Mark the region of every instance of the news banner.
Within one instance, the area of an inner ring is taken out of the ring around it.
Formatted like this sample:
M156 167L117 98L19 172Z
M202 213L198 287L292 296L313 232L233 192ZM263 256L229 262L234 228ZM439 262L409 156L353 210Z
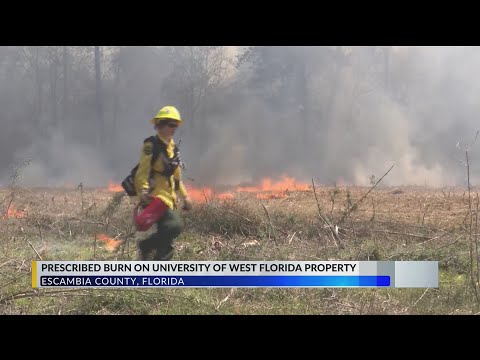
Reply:
M163 261L32 261L32 288L39 288L175 288L179 287L190 288L330 288L438 288L438 261L432 261Z

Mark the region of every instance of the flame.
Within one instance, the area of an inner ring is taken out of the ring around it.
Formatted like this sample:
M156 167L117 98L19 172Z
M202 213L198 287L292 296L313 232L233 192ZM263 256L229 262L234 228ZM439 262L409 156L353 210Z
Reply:
M262 190L258 189L260 188L254 187L245 187L237 186L236 189L237 192L243 192L256 193Z
M191 199L196 202L207 202L213 199L228 200L233 200L238 195L235 193L251 193L256 194L256 198L261 199L279 199L286 198L290 190L291 191L309 191L312 187L306 183L297 182L294 178L284 175L281 180L275 182L268 178L263 178L258 186L236 186L233 191L223 192L219 194L216 194L213 189L208 187L198 188L191 186L186 186L188 192Z
M280 181L274 182L269 178L262 179L260 186L256 187L236 187L236 192L254 192L252 193L265 192L269 191L272 192L299 191L310 191L310 185L305 183L299 183L293 178L284 175Z
M114 182L109 182L108 187L108 191L115 192L120 192L124 191L123 187L121 185L113 183Z
M187 188L188 194L193 201L198 202L207 202L213 199L227 200L231 200L235 199L235 194L228 192L224 192L219 194L215 194L215 192L212 188L206 187L200 188L196 188L190 185L185 187Z
M195 188L190 186L186 186L189 196L192 200L192 201L199 202L204 202L208 201L212 199L214 193L212 189L207 187L201 188Z
M263 199L267 200L272 199L279 199L286 198L289 191L310 191L310 186L309 184L297 182L294 178L284 175L280 181L274 182L269 178L262 179L260 185L256 187L237 187L235 191L242 192L256 193L256 199Z
M19 219L27 217L26 216L25 210L22 210L18 211L12 206L10 206L7 211L4 217L9 218L15 218Z
M260 193L256 195L256 198L259 199L267 200L274 199L280 199L285 198L287 197L286 193L283 193L274 192L270 193Z
M236 197L235 196L234 194L229 192L225 192L225 193L218 194L216 197L219 199L224 200L232 200Z
M210 201L215 198L215 199L228 200L232 200L236 197L232 192L224 192L217 195L212 188L206 187L201 188L197 188L190 186L186 186L189 196L193 201L198 202L203 202Z
M123 241L121 240L116 240L111 238L104 234L98 234L98 239L103 242L105 242L105 248L109 251L113 251L117 250L121 243L123 243Z

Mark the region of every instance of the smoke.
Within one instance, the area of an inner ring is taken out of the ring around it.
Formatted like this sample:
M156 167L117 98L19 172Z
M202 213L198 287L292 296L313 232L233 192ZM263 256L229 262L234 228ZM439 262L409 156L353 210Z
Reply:
M78 186L81 182L84 186L105 186L112 178L112 174L110 170L105 167L105 159L96 152L93 148L80 144L74 143L72 139L65 139L63 132L53 130L44 141L35 142L17 151L15 155L15 160L17 164L27 159L31 161L28 166L21 170L21 177L18 182L27 186L64 187Z
M469 48L399 48L391 56L390 67L398 76L396 87L382 87L383 75L375 77L369 69L365 53L358 52L350 65L342 68L332 80L325 80L325 63L315 68L315 61L303 59L309 66L310 79L307 83L310 111L307 138L303 134L304 121L299 110L303 104L291 102L291 93L281 97L279 103L292 104L280 111L266 101L261 101L258 92L233 96L228 102L230 107L222 126L212 127L211 139L224 139L219 142L213 141L206 156L198 159L204 171L197 172L205 182L228 181L255 181L263 177L277 177L285 173L304 181L315 178L329 185L340 180L351 184L368 185L373 174L377 180L394 164L394 168L382 182L386 185L424 185L431 186L464 185L466 180L465 152L455 146L460 143L466 146L470 144L478 126L477 116L480 104L475 101L480 79L475 79L475 64L480 58L480 50ZM475 161L479 143L470 148L471 182L475 184L479 180L480 168ZM329 93L334 87L334 95Z
M341 181L351 184L368 185L373 174L377 180L394 164L394 168L382 182L385 186L420 185L435 186L466 185L465 149L469 147L478 128L480 75L476 70L480 57L480 49L473 47L393 47L389 49L368 47L270 47L257 52L258 58L248 60L239 67L221 68L223 79L217 74L213 85L209 83L210 72L200 73L204 64L194 64L188 69L188 58L174 58L189 51L173 52L166 48L135 47L110 50L104 69L103 96L103 134L97 120L91 51L70 46L69 116L62 118L63 94L61 69L48 64L62 63L61 52L31 52L31 56L43 53L44 74L58 72L58 84L31 72L22 73L20 52L11 47L7 50L0 51L0 73L5 81L0 85L1 121L8 129L1 134L0 183L8 183L8 165L31 159L31 163L22 172L22 183L29 186L63 186L67 185L106 186L109 181L120 182L138 161L143 140L154 133L148 120L165 104L179 107L185 121L174 138L181 141L181 152L187 167L184 175L198 185L235 184L288 175L309 183L313 177L317 183L332 184ZM475 143L469 150L472 184L480 180L479 144ZM231 60L245 51L245 47L226 47L225 55ZM56 118L51 110L54 95L59 106ZM56 62L48 60L56 53ZM197 55L196 59L208 59Z

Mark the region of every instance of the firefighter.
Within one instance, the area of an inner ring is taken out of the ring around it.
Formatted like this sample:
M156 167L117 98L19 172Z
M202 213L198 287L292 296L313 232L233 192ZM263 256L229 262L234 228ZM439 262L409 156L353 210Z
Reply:
M159 110L151 122L156 131L156 136L150 141L145 141L142 150L138 169L135 175L135 188L140 197L140 210L134 215L135 223L139 231L147 231L154 223L158 224L156 232L144 240L138 243L139 260L147 260L150 253L154 252L154 261L166 261L172 259L174 251L173 243L183 230L183 223L177 212L177 192L183 200L183 210L191 210L192 204L181 178L181 164L173 137L175 131L183 122L178 110L172 106L166 106ZM157 159L152 163L152 157L155 145L158 153Z

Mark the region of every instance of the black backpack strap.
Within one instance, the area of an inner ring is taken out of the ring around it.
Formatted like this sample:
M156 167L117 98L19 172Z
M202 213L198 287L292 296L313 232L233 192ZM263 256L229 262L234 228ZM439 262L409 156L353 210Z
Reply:
M158 158L161 150L161 145L160 141L157 136L151 136L143 141L146 142L151 142L153 145L152 157L151 162L151 166L153 166L153 165Z
M156 170L153 170L153 165L162 152L164 155L164 159L162 160L164 163L164 171L160 173L167 177L170 183L170 176L173 175L175 168L171 168L171 161L177 158L179 153L179 148L176 143L174 146L174 157L171 159L168 158L167 151L167 146L156 136L152 136L144 140L144 142L150 142L153 144L151 164L151 178ZM179 184L175 184L176 191L179 187ZM169 185L172 186L172 184Z

